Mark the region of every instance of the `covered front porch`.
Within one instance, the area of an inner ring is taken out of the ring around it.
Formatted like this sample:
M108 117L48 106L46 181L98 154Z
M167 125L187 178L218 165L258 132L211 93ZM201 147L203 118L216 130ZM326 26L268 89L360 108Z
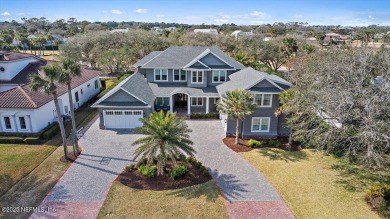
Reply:
M208 113L217 112L216 108L216 104L219 98L218 96L214 96L192 97L188 94L184 93L176 93L168 97L157 97L155 104L155 110L158 111L162 110L172 112L170 113L176 112L179 114L191 115L191 113Z

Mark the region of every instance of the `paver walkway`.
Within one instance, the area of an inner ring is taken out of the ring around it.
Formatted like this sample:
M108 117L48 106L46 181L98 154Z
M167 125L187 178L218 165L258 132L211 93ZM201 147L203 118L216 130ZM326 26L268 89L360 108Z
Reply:
M221 189L226 200L226 205L230 218L295 218L292 213L276 191L264 176L245 160L238 155L223 144L222 140L225 135L220 120L201 121L199 120L187 120L188 125L193 131L190 135L194 143L194 147L197 152L196 157L207 167L211 169L211 174Z
M49 208L55 208L56 212L48 212L35 213L29 218L70 218L74 219L79 218L96 218L97 215L104 201L114 179L121 173L125 166L134 161L130 160L133 157L134 147L130 146L133 141L141 137L141 135L135 134L130 134L130 130L105 130L103 131L99 129L99 121L95 119L91 126L79 141L83 148L82 154L78 158L70 167L67 171L44 200L39 207Z

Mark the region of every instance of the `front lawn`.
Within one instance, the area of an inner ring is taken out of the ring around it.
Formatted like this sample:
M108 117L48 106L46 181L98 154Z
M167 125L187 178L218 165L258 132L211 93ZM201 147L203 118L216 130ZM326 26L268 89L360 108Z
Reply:
M263 148L245 152L239 153L242 157L246 159L261 172L262 172L271 183L279 192L295 215L299 218L379 218L378 214L371 210L368 204L365 202L364 197L368 187L375 181L386 181L390 176L390 171L386 170L382 172L380 177L358 166L351 165L346 162L313 150L304 150L296 152L289 151L273 148Z
M40 146L32 145L24 145L4 144L0 144L0 196L2 195L9 189L17 182L24 177L29 173L35 168L54 151L58 147L49 145Z
M132 218L213 218L228 218L227 212L224 203L224 199L220 194L219 190L213 181L181 189L160 191L142 190L133 189L126 186L117 181L115 181L112 186L107 198L99 213L98 218L128 218L129 216Z

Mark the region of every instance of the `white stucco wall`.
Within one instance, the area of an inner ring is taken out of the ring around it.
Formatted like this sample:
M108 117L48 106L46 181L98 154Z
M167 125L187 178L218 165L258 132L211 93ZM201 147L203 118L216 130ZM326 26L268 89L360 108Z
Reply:
M13 88L17 86L18 85L4 85L0 84L0 92L2 92Z
M3 72L0 71L0 80L10 80L14 77L24 68L30 63L33 62L38 61L38 60L32 57L31 58L19 59L20 60L10 61L0 61L0 67L4 67L5 71Z
M54 101L50 101L50 102L44 105L37 109L0 109L0 132L24 132L35 133L40 131L56 120L56 115ZM80 107L92 97L98 94L100 90L100 81L98 76L77 87L72 90L72 94L74 105L76 109ZM59 97L60 102L62 102L62 111L66 114L64 110L67 106L69 110L69 103L68 92ZM24 116L25 118L27 129L21 131L18 116ZM8 116L11 118L11 123L12 129L5 129L4 117ZM76 104L75 95L77 91L79 94L79 102ZM95 80L99 81L98 82L98 88L95 89ZM81 89L83 89L83 94L81 94ZM88 84L90 85L88 88Z

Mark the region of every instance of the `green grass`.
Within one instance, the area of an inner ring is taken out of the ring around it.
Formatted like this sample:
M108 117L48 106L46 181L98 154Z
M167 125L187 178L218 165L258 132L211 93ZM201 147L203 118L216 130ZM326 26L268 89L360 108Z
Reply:
M161 191L141 190L132 189L120 183L115 181L102 208L99 213L98 218L157 218L161 219L168 218L228 218L227 212L225 207L223 198L220 194L218 189L214 182L210 181L206 183L181 189Z
M17 182L28 174L53 152L57 148L56 146L44 145L44 146L26 145L0 144L0 196L6 192L9 189Z
M58 56L59 52L58 50L44 50L44 55L40 56L43 58L47 60L58 60ZM26 53L29 54L39 55L39 51L37 49L36 51L34 50L30 51L32 50L26 50ZM20 50L20 52L24 53L24 50Z
M346 162L313 150L304 150L296 152L291 152L273 148L263 148L245 152L239 153L242 157L246 159L261 172L262 172L271 183L279 192L295 215L299 218L360 218L364 219L380 217L370 209L369 205L365 202L364 197L368 186L377 181L386 181L390 175L390 170L385 170L379 173L374 173L359 166L349 164Z

